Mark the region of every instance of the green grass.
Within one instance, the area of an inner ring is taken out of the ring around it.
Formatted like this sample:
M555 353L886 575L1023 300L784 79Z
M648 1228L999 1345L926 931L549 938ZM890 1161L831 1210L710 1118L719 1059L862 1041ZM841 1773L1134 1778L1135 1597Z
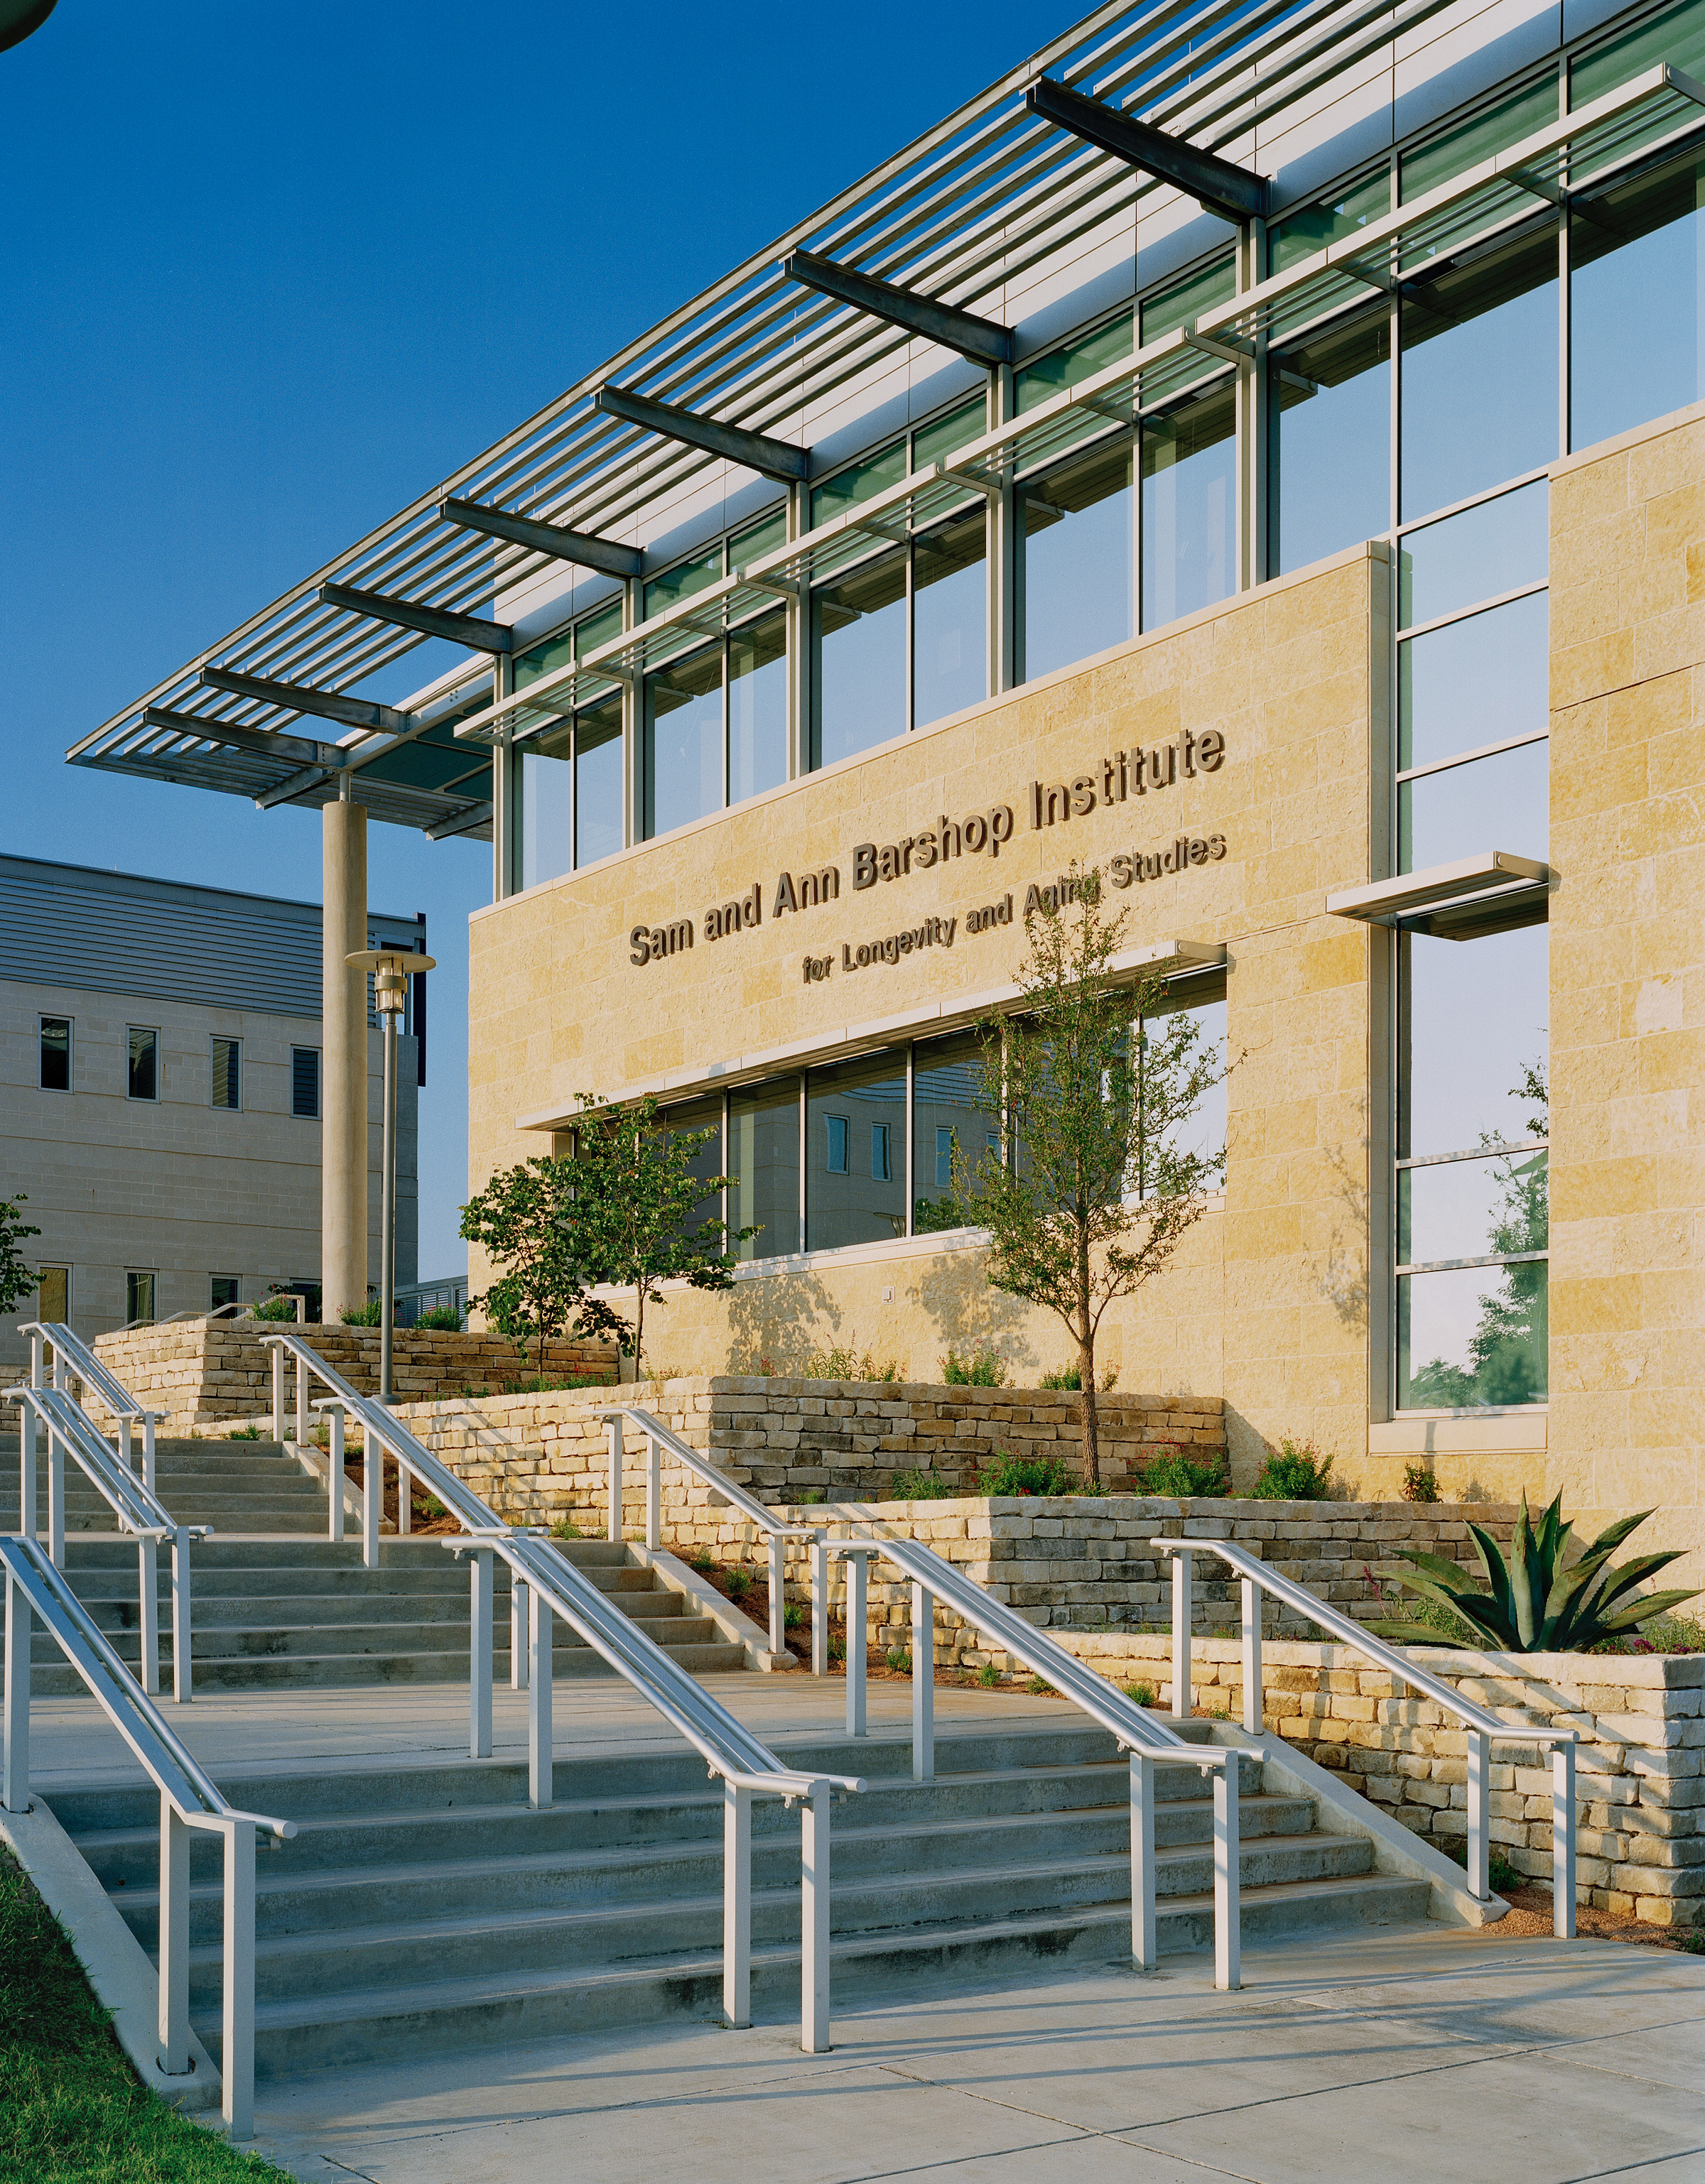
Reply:
M257 2156L239 2151L168 2107L138 2083L77 1963L67 1936L8 1852L0 1849L0 2184L290 2184L285 2172Z

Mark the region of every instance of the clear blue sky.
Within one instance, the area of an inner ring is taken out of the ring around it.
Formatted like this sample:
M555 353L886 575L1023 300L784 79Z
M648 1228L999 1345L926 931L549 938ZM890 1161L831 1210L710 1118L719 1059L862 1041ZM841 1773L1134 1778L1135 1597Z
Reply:
M257 813L243 800L66 768L67 745L548 400L624 343L1075 20L998 0L863 0L856 8L654 5L616 10L506 1L348 0L282 8L242 0L62 0L43 29L0 61L0 632L7 671L0 719L8 767L4 843L13 852L318 900L320 828L314 812ZM370 898L377 908L427 912L436 972L430 1079L422 1113L422 1277L462 1268L456 1209L465 1191L466 914L488 895L489 850L379 825L370 833ZM402 662L395 695L421 678Z

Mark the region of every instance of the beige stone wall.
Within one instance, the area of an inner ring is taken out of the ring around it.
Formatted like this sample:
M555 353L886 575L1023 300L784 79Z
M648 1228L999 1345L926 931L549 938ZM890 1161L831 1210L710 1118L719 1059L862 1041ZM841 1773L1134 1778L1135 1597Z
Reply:
M1705 1912L1705 1657L1519 1656L1418 1647L1404 1654L1507 1723L1577 1730L1577 1898L1660 1925L1697 1924ZM1442 1848L1460 1847L1467 1835L1465 1735L1446 1712L1346 1646L1282 1641L1262 1647L1263 1724ZM1520 1875L1549 1886L1552 1865L1549 1755L1536 1746L1496 1745L1490 1769L1490 1837ZM1161 1705L1173 1704L1169 1639L1138 1633L1059 1633L1068 1648L1117 1683L1147 1681ZM1192 1645L1194 1710L1243 1719L1243 1673L1239 1644L1212 1637Z
M1229 1170L1225 1196L1148 1293L1107 1315L1101 1355L1127 1388L1224 1397L1236 1474L1252 1476L1264 1443L1290 1432L1363 1467L1369 1407L1369 1174L1384 1169L1369 1096L1369 936L1323 913L1325 892L1368 874L1376 753L1385 754L1383 646L1385 567L1359 549L861 757L475 915L471 929L470 1188L549 1141L517 1123L568 1113L576 1094L720 1084L766 1055L790 1059L924 1034L1011 983L1022 953L1024 891L1078 859L1105 866L1115 852L1160 851L1176 836L1223 836L1225 856L1128 889L1128 946L1179 937L1225 944L1229 954ZM795 1369L813 1348L850 1342L919 1379L935 1375L947 1346L993 1340L1023 1379L1069 1360L1064 1327L988 1291L980 1253L915 1245L809 1259L738 1283L731 1297L675 1291L656 1317L655 1359L689 1373ZM1223 765L1159 793L1038 829L1030 825L1028 785L1098 772L1106 755L1185 732L1224 736ZM855 893L851 851L858 842L889 843L1000 803L1012 807L1016 831L998 855L967 855ZM936 917L956 919L955 942L848 972L840 950ZM841 875L837 900L778 920L770 914L777 875L833 865ZM638 968L630 962L629 928L686 917L699 928L693 948ZM762 925L707 943L704 911L763 886ZM1014 923L967 933L965 913L1011 891ZM832 958L827 978L805 979L806 954Z
M265 1323L248 1320L201 1318L98 1336L93 1346L99 1359L142 1406L164 1412L164 1433L187 1433L219 1423L270 1416L273 1353L262 1342ZM403 1401L459 1396L465 1388L499 1390L537 1374L535 1358L521 1359L512 1345L497 1336L399 1329L393 1332L393 1386ZM313 1324L303 1333L322 1360L365 1395L378 1392L379 1329ZM613 1379L616 1368L612 1351L602 1346L554 1342L546 1346L546 1377L571 1377L599 1373ZM295 1395L293 1368L286 1367L286 1404L293 1423ZM98 1420L106 1415L92 1398L87 1407Z
M1701 1462L1705 1432L1705 409L1693 409L1559 465L1552 492L1551 851L1561 882L1552 905L1551 1393L1549 1486L1591 1522L1632 1507L1658 1507L1639 1544L1688 1546L1680 1575L1702 1583Z

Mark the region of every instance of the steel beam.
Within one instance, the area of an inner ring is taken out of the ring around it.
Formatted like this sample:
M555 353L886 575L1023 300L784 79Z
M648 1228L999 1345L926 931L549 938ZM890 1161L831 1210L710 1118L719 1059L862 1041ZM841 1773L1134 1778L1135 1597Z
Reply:
M334 583L320 585L316 596L320 604L365 616L371 619L408 627L479 650L505 655L511 650L513 632L508 626L479 617Z
M254 677L218 667L203 667L199 671L199 682L206 687L332 720L347 727L404 734L414 725L414 716L394 708L298 683Z
M493 817L494 804L489 800L466 807L461 811L423 830L430 839L436 841L448 839L471 830L491 821Z
M1195 198L1204 209L1234 224L1267 216L1270 188L1266 179L1125 113L1044 77L1030 86L1025 98L1028 110Z
M269 810L291 802L310 789L337 777L326 768L312 766L300 770L252 800L257 810Z
M807 287L960 354L990 369L1013 362L1015 337L1010 328L877 277L850 269L817 254L799 249L780 262L783 275Z
M143 710L142 724L280 760L298 766L319 766L334 770L343 763L343 754L337 747L284 733L195 716L151 705Z
M454 526L507 540L534 550L618 577L638 577L644 575L644 553L592 535L457 498L446 498L437 507L440 519Z
M600 412L728 460L782 482L804 482L809 474L808 451L760 432L709 418L674 404L658 402L606 384L597 391L593 404Z

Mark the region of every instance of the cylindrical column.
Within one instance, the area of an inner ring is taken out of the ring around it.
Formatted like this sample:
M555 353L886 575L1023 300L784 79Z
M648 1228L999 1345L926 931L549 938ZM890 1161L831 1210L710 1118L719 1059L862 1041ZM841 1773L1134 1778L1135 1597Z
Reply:
M398 1018L394 1011L387 1010L383 1017L383 1056L380 1305L381 1346L380 1401L388 1405L393 1400L392 1367L394 1290L397 1034Z
M323 1318L335 1326L341 1310L365 1304L368 1277L368 1054L365 976L344 958L367 947L366 815L364 806L340 800L322 808L323 878L321 1276Z

